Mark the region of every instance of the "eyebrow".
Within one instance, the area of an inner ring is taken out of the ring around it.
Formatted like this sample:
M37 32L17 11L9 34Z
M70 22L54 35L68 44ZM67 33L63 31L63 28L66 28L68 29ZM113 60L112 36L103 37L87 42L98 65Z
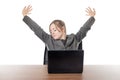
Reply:
M51 29L50 32L52 31ZM54 31L54 28L53 29Z
M51 29L55 30L57 29L53 28ZM51 31L51 30L50 29L50 31Z

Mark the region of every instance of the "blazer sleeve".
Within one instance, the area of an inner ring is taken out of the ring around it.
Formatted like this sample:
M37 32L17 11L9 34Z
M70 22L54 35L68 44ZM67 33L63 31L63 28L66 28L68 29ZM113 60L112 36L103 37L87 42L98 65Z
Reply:
M82 40L86 35L87 33L91 28L91 27L95 21L95 18L94 17L90 17L84 24L80 29L75 35L76 38L78 42Z
M45 32L40 26L29 17L28 16L24 16L23 20L29 27L41 40L45 43L46 43L50 36L50 35Z

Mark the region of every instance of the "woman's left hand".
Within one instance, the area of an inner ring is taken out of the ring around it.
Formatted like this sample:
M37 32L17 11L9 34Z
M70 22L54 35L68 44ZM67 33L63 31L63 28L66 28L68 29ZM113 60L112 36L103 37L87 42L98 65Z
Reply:
M93 17L96 15L96 12L94 8L92 9L90 7L86 8L86 10L87 14L85 15Z

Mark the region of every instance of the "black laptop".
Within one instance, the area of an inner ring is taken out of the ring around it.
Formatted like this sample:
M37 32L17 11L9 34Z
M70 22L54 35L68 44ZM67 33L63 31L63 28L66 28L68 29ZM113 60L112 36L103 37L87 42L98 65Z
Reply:
M48 73L82 73L83 71L83 65L84 55L84 51L82 50L57 50L51 51L53 50L49 51L48 52Z

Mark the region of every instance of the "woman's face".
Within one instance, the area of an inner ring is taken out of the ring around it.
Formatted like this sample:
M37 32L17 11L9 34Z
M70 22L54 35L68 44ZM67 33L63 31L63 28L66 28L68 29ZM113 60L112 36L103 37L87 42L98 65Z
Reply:
M51 24L50 28L50 32L51 36L55 39L61 39L61 38L63 34L62 30L58 28L55 24Z

